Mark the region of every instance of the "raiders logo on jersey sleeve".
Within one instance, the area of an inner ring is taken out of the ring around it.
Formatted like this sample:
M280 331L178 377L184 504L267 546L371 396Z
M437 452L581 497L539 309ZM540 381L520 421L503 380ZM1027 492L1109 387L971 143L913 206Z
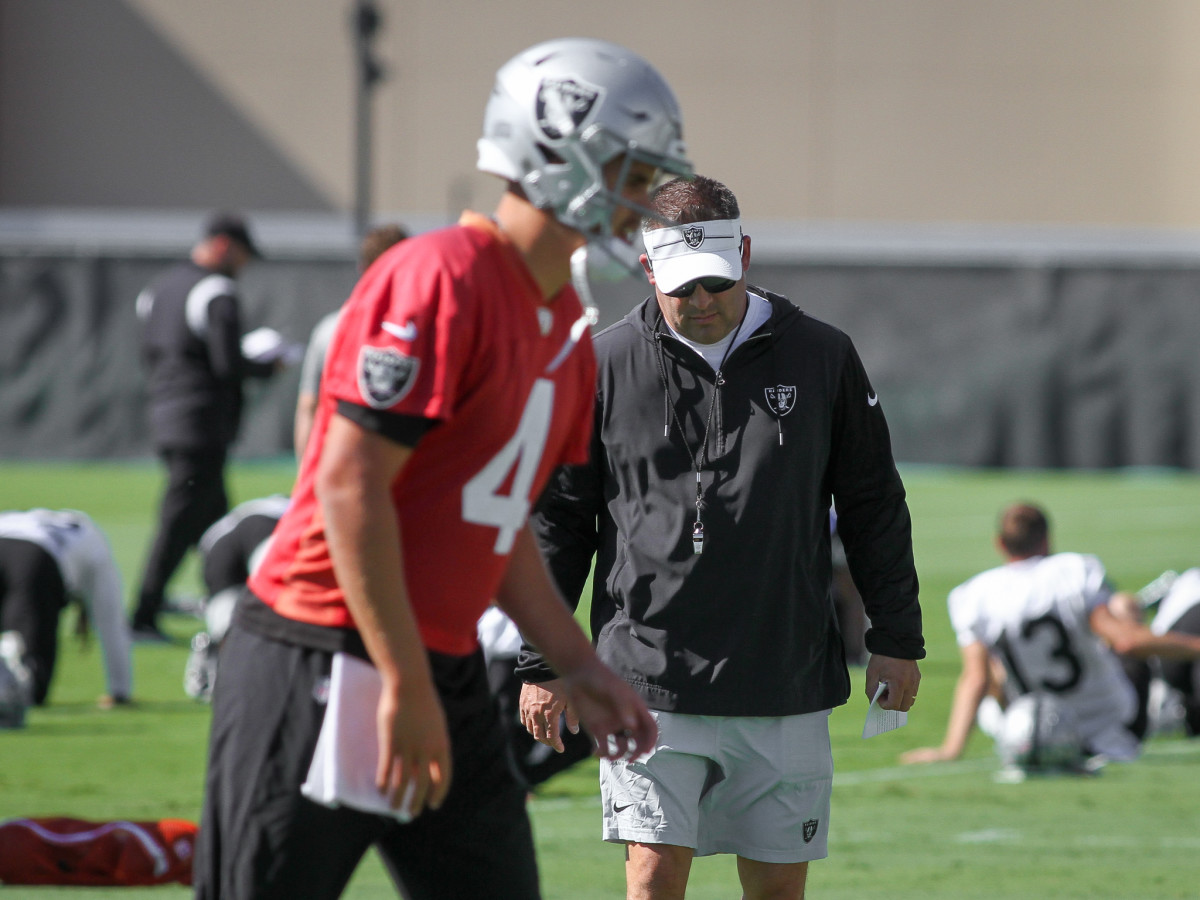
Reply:
M384 348L365 346L360 351L358 370L358 386L363 400L371 407L377 409L388 409L405 397L415 383L420 364L420 359L402 353L391 347Z

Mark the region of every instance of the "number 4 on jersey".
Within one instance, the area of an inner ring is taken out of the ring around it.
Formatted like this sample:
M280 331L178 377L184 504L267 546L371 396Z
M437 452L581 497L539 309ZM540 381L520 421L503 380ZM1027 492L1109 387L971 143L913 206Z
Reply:
M523 527L531 506L530 495L548 434L553 407L554 385L550 380L540 379L533 386L516 432L500 451L463 488L462 513L464 521L499 528L493 551L502 556L511 551L518 531ZM515 466L515 470L507 493L501 493Z

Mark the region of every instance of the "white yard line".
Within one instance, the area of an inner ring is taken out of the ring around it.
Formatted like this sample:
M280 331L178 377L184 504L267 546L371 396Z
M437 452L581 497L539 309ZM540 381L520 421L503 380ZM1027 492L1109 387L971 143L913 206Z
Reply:
M990 772L998 770L998 762L993 758L975 759L925 765L904 766L835 773L834 780L835 789L870 784L903 782L933 777ZM1200 739L1186 741L1178 740L1152 742L1146 747L1142 755L1142 760L1182 756L1200 756ZM535 797L531 802L537 809L546 811L581 808L600 807L599 793L585 797L571 797L540 799ZM1189 841L1180 846L1193 846Z

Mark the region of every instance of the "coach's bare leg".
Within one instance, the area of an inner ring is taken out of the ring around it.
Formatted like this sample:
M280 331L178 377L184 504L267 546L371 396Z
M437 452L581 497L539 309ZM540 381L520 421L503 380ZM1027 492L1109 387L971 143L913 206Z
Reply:
M808 862L786 864L761 862L739 856L737 861L739 877L743 890L743 900L800 900L804 897Z
M631 843L626 845L626 864L627 900L683 900L694 854L693 848L664 844L653 844Z

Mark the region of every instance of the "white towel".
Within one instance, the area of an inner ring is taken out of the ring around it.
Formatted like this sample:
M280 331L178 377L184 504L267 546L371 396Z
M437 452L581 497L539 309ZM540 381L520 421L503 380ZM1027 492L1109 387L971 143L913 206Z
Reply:
M375 783L378 752L376 712L382 686L381 676L372 665L348 654L337 653L333 660L327 709L307 777L301 788L302 794L317 803L331 807L343 806L363 811L390 816L402 822L411 821L410 805L414 786L412 782L399 808L392 808Z

